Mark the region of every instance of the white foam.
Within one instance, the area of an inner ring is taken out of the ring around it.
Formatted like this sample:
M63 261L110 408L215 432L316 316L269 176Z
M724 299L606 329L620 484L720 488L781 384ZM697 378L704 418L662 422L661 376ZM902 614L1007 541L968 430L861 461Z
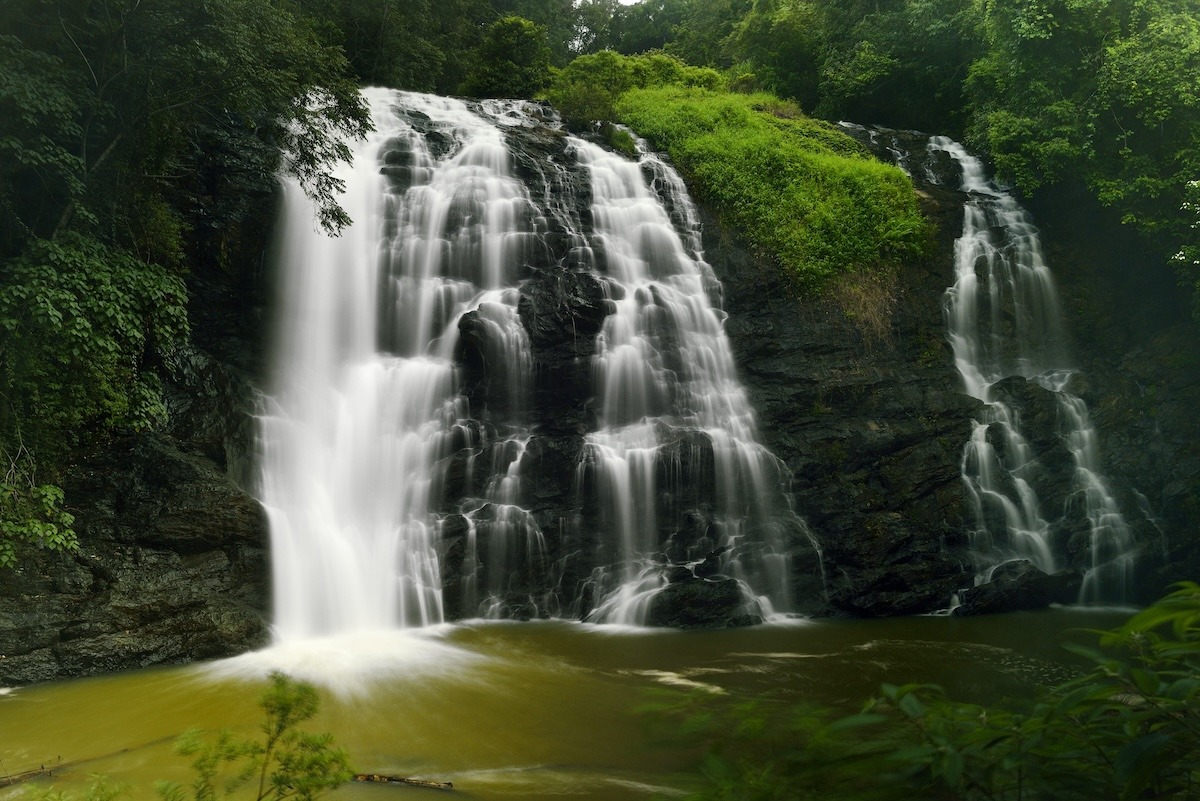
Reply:
M322 687L342 697L366 695L379 682L423 682L435 678L469 677L475 668L490 659L482 654L444 642L442 636L452 627L438 626L417 630L361 630L333 636L286 641L267 648L212 663L203 667L202 674L217 681L231 678L261 679L276 671Z

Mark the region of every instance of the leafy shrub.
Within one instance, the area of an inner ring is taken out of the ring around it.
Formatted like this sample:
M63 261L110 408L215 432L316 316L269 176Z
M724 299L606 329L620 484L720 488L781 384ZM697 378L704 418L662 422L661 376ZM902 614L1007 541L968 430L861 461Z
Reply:
M95 441L118 429L141 430L154 426L167 416L156 369L187 341L186 290L180 278L158 264L151 264L81 234L67 233L54 240L34 240L22 255L6 262L0 284L0 469L0 568L14 565L19 543L69 551L76 546L72 517L65 509L54 466L61 463L70 447Z
M1186 583L1118 628L1098 633L1099 649L1071 648L1094 664L1084 675L1055 687L1026 709L957 703L934 685L885 686L858 714L840 717L831 710L756 699L730 705L719 696L690 697L666 707L706 751L702 768L705 786L693 799L842 799L849 800L951 799L967 801L1190 799L1200 796L1200 584Z
M21 543L54 550L75 550L79 545L73 527L74 517L63 508L64 490L53 484L39 484L35 478L33 460L24 448L11 457L0 448L0 465L7 461L7 468L0 482L0 568L14 567L17 561L17 545Z
M10 441L22 441L41 458L58 455L62 448L86 440L89 432L102 433L116 427L147 429L166 415L152 360L162 360L184 345L188 332L184 282L160 266L148 263L85 236L71 233L54 240L37 240L23 255L8 262L0 286L0 383L7 402L0 412L0 431Z
M570 126L582 129L595 122L616 121L615 102L622 94L630 89L672 86L695 87L716 90L724 88L725 80L716 70L691 66L673 56L658 52L629 56L606 50L576 58L556 75L546 95Z
M293 680L279 672L271 675L271 685L260 701L266 716L261 728L262 740L237 737L228 731L222 731L212 741L205 741L198 731L187 732L178 742L176 749L181 755L194 756L193 767L196 776L189 789L166 781L156 787L163 801L214 801L219 798L247 797L260 801L312 801L351 779L352 774L346 753L333 747L332 735L306 733L296 729L297 725L311 718L317 712L319 701L316 691L311 685ZM237 791L248 787L251 791L248 795Z

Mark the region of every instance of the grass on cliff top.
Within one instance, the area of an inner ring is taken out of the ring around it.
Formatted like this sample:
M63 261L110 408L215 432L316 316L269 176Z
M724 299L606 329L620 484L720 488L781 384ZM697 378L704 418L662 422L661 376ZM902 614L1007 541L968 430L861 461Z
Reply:
M773 258L793 277L801 290L821 290L836 276L859 271L891 272L901 260L922 254L929 239L910 179L898 169L872 159L855 141L831 125L804 116L795 105L766 94L740 95L677 86L626 91L616 102L617 116L657 149L666 151L688 179L693 191L716 206L726 220L745 232L754 247Z

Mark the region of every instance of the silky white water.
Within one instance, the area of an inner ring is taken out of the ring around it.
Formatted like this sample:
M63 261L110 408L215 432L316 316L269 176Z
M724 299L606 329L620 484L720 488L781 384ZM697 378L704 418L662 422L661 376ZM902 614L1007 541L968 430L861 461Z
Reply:
M553 135L534 156L514 150L509 138L514 129L544 125L544 110L513 100L470 104L453 99L371 88L366 93L376 127L338 177L346 183L341 202L354 222L336 239L319 231L300 188L288 184L278 257L280 284L275 363L261 418L261 497L271 524L276 642L426 626L454 617L541 617L576 614L598 622L645 624L649 600L668 583L664 559L686 572L699 567L741 581L745 614L763 617L790 609L788 542L804 525L790 509L786 469L760 444L713 298L720 288L702 257L695 213L677 174L649 153L635 162L578 139ZM562 513L540 507L528 465L551 447L541 438L546 413L530 407L537 366L521 308L523 287L534 269L593 272L610 295L591 370L595 429L578 441L576 509ZM584 590L563 581L591 570ZM676 533L689 525L689 539L680 545Z
M994 567L1012 559L1028 559L1048 573L1067 566L1062 555L1070 546L1054 522L1082 513L1088 529L1087 555L1081 600L1124 600L1130 587L1134 557L1133 536L1100 472L1097 438L1084 401L1069 390L1075 371L1068 359L1053 279L1044 259L1038 232L1016 200L989 180L980 161L945 136L932 138L928 149L948 154L962 170L961 189L972 195L965 204L963 233L955 242L955 284L947 290L945 306L949 340L967 393L986 403L963 454L963 478L974 512L973 551L977 559L977 581L986 581ZM1066 508L1045 508L1029 479L1042 455L1031 450L1017 412L999 396L998 383L1017 375L1053 393L1058 403L1058 432L1074 459L1073 489Z
M393 108L397 95L386 90L367 90L376 132L355 147L354 161L339 176L347 185L341 201L354 222L339 238L314 230L312 213L296 186L288 186L280 261L283 273L277 361L268 406L262 420L262 502L268 511L272 535L275 631L280 641L355 630L427 625L443 620L442 582L436 544L439 521L430 511L430 496L439 463L465 441L479 440L460 394L453 358L462 316L470 312L502 342L511 403L520 406L530 366L528 341L515 313L517 296L509 271L532 228L531 207L524 188L508 174L508 155L498 128L470 113L461 101L405 94L407 105L442 122L455 147L452 157L439 159ZM394 188L379 168L395 152L405 158L410 186Z
M579 159L590 170L596 241L620 293L599 337L595 380L601 400L599 430L588 436L589 460L596 470L605 520L616 534L623 565L617 586L592 613L591 619L621 623L645 623L648 603L667 581L651 555L660 551L657 496L677 489L673 484L701 481L712 484L710 531L684 557L696 565L712 552L722 553L722 570L747 583L747 612L766 615L790 610L785 549L773 519L788 514L785 466L759 442L750 404L736 374L731 348L723 328L724 314L712 305L708 293L718 283L703 258L695 211L676 172L645 149L636 163L581 140L574 144ZM678 229L662 201L663 194L680 219ZM698 473L711 449L709 475Z

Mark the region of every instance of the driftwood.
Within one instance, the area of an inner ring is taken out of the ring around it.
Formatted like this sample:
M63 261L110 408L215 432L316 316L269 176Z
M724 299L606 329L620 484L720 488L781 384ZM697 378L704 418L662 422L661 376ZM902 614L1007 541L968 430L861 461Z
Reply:
M453 783L447 782L431 781L384 774L358 774L353 777L355 782L369 782L412 786L430 789L449 790L453 789Z
M0 776L0 788L8 787L37 779L50 777L53 770L43 767L38 769L10 775L6 776Z
M39 779L52 777L55 772L76 768L92 762L108 759L117 755L135 752L141 749L173 740L173 737L164 737L130 748L124 748L99 756L80 759L63 763L61 755L49 768L43 763L39 768L19 773L0 776L0 789Z

